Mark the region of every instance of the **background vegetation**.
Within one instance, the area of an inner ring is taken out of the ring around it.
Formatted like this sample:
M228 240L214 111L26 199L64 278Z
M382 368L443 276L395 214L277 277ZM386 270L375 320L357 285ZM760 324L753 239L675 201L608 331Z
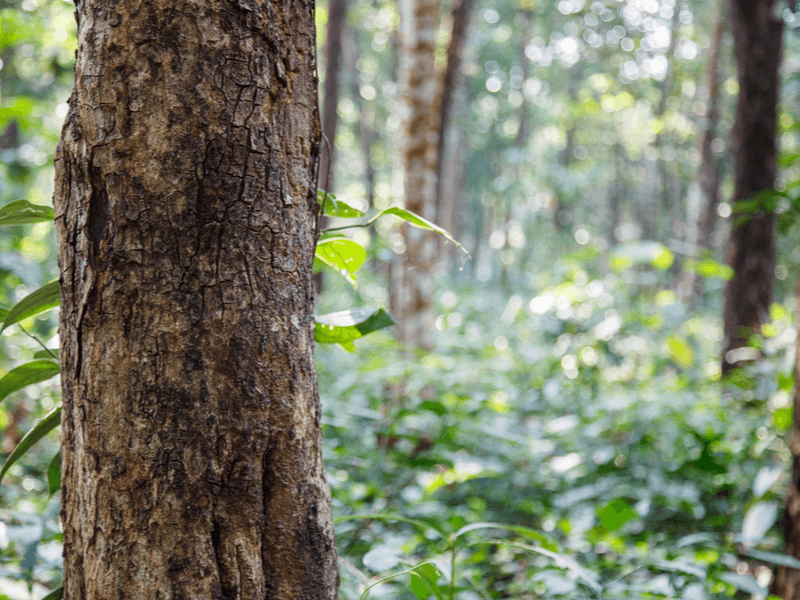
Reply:
M791 429L795 319L792 294L800 259L793 219L782 220L776 275L776 298L764 336L753 341L765 356L726 383L720 382L721 305L727 269L719 263L731 224L729 133L738 88L729 35L722 43L719 132L712 145L722 177L720 204L708 254L693 245L701 203L696 181L704 114L706 65L717 15L717 3L673 0L487 0L474 8L451 119L445 201L439 218L472 253L471 261L442 244L436 282L436 347L431 353L402 353L389 328L357 341L355 354L321 344L317 350L326 455L341 557L342 599L359 598L368 586L390 575L413 569L367 591L377 598L685 598L765 597L775 564L783 562L780 516L791 466L786 433ZM75 36L73 5L63 0L0 1L0 205L23 198L39 206L52 203L52 160L72 83ZM400 121L395 46L398 12L391 0L351 0L347 10L333 179L339 199L379 211L395 204ZM58 446L54 431L11 468L0 485L0 599L41 598L60 585L59 495L51 493L48 471ZM393 256L404 251L400 231L381 219L374 228L347 232L370 251L355 285L329 274L317 302L319 314L354 306L389 307ZM52 225L40 223L0 228L0 305L7 309L57 276ZM798 177L798 16L787 10L779 190L792 191ZM2 454L8 455L35 423L59 403L58 378L26 387L0 399ZM5 330L0 339L2 373L58 347L53 313L41 313ZM694 297L679 285L690 271L700 273L702 294ZM325 45L326 6L317 7L321 48Z

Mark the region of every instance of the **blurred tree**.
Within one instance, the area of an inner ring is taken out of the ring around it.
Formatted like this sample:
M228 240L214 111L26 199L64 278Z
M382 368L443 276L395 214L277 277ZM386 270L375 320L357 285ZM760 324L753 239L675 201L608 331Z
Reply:
M467 35L474 0L456 0L450 14L450 41L447 48L447 59L442 84L437 150L437 175L436 218L440 221L443 215L442 178L447 150L447 135L451 120L450 115L452 109L453 99L461 64L461 58Z
M333 174L332 169L335 147L335 138L338 121L339 84L342 59L343 35L346 19L347 0L330 0L328 7L328 17L326 33L325 54L325 82L322 112L322 133L327 138L330 148L326 145L321 155L320 162L320 177L325 179L320 181L320 186L328 191L332 191Z
M56 159L55 209L62 283L61 327L64 579L65 598L336 598L338 581L329 492L321 454L320 409L312 354L313 330L311 271L315 244L317 159L320 152L313 3L242 2L225 6L205 0L189 9L164 0L135 6L87 1L78 5L79 43L75 73L76 82Z
M731 233L728 248L728 264L733 268L734 276L727 286L725 298L722 370L725 374L737 365L735 349L746 345L751 335L759 333L762 324L766 322L772 300L775 261L774 216L746 203L761 192L774 188L776 178L777 130L777 112L779 73L782 51L783 20L779 11L776 15L776 0L731 0L731 15L738 74L739 92L733 134L735 170L734 175L734 214L739 217Z
M439 16L439 0L400 0L400 37L399 60L401 84L404 106L403 152L402 157L404 200L405 208L430 220L434 220L436 207L439 116L440 80L436 66L435 55ZM400 254L393 288L396 292L393 307L397 315L399 339L404 345L429 349L433 347L434 316L432 304L434 290L433 273L436 257L436 241L418 230L404 226L404 251Z
M722 43L727 21L727 0L718 0L718 14L711 42L706 73L706 110L701 133L699 146L701 163L698 172L697 181L701 194L701 199L696 229L695 244L697 252L702 252L711 247L711 235L716 222L720 198L719 190L721 177L720 170L714 149L714 141L718 132L720 116L720 58ZM680 286L682 296L689 299L693 305L697 305L702 295L702 278L693 270L684 272Z

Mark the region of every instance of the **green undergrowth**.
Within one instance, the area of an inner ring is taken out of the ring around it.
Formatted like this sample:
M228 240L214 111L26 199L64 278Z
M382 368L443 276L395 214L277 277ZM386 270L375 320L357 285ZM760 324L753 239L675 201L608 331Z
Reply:
M374 598L682 598L695 599L731 597L738 592L765 595L770 573L782 547L777 524L788 476L789 452L784 441L791 421L792 320L785 308L775 305L761 346L767 358L724 385L720 382L718 353L722 335L718 309L691 314L672 292L632 284L635 272L592 277L582 268L564 268L559 275L539 274L526 289L504 293L494 289L452 285L437 293L437 346L431 354L402 354L388 332L360 340L353 355L329 346L316 350L324 415L325 455L330 477L342 564L342 598L359 598L365 586L428 561L437 567L427 578L413 570L368 590ZM490 523L524 527L544 535L546 540L532 541L523 533L480 527L452 537L466 526ZM368 286L360 292L369 300L380 300L381 288ZM555 548L554 556L531 548Z

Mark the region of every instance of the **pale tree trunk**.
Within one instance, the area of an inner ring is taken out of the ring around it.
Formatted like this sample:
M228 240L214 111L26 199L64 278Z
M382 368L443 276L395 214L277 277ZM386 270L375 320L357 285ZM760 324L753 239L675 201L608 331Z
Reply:
M777 140L776 136L779 68L781 62L783 21L780 14L775 15L776 0L731 0L731 15L738 72L739 92L733 131L734 159L734 202L750 199L763 190L775 187ZM746 221L733 227L728 247L728 263L733 269L735 277L726 285L722 368L723 374L737 366L732 350L746 345L749 337L760 332L761 325L767 320L772 297L775 258L774 215L751 211Z
M64 589L68 600L291 599L334 599L338 591L337 561L329 494L321 452L320 411L313 360L312 264L315 239L315 184L320 143L315 70L313 2L271 3L261 0L121 3L80 2L76 84L56 158L55 208L62 290L61 321Z
M400 0L400 42L399 61L405 118L402 137L405 145L402 152L404 208L434 221L436 205L440 83L435 63L435 48L439 10L439 0ZM436 239L406 225L404 238L405 250L399 257L394 285L396 292L394 309L397 316L399 340L407 346L429 349L433 347L434 316L432 305L434 289L433 272L436 251Z
M447 50L447 60L442 79L442 89L441 93L437 148L437 171L436 216L439 221L444 216L443 199L443 184L442 177L444 172L448 149L447 142L454 95L457 85L464 45L469 27L471 11L475 0L456 0L450 14L450 39Z
M345 42L343 51L345 66L344 70L349 76L350 93L359 115L358 135L361 141L361 151L364 163L364 178L368 207L372 208L374 203L375 189L375 171L372 164L371 153L374 134L374 107L372 101L367 101L361 96L360 75L357 64L359 56L355 31L348 25L343 35Z

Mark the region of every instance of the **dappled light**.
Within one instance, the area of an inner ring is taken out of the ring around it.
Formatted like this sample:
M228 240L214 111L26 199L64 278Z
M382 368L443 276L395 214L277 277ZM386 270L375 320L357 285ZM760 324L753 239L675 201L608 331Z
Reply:
M183 502L175 513L208 528L186 537L211 557L200 578L221 597L299 598L269 579L268 548L295 572L305 568L334 585L333 519L342 600L643 599L800 598L800 421L794 416L798 330L796 298L800 257L800 10L779 0L318 0L314 17L318 57L283 52L300 34L269 16L275 5L259 0L227 4L217 32L196 43L204 52L232 42L262 44L286 57L265 65L261 56L217 56L186 89L198 106L167 105L184 72L179 18L160 16L147 41L113 55L140 61L114 71L95 66L93 52L137 17L122 3L23 0L0 8L0 600L57 599L70 584L62 553L78 552L61 520L77 473L95 473L108 496L139 468L145 484ZM268 504L300 515L306 529L286 535L327 548L327 571L296 549L277 548L266 533L236 538L220 509L250 500L261 508L240 521L261 533ZM94 413L112 403L110 381L88 383L101 366L149 389L113 414L129 438L102 442L75 432L113 430ZM133 531L169 536L170 523L146 523L154 504L133 485L118 497L140 498L142 523L118 531L137 548ZM139 311L113 312L121 297L147 304L164 281L175 288L137 333ZM197 411L210 406L208 381L232 375L212 417L169 421L163 411ZM122 559L103 563L108 582L125 566L144 583L147 558L118 549ZM161 447L171 426L194 445L214 436L208 455ZM210 356L192 348L171 367L168 358L202 338L230 359L215 372ZM164 100L143 106L133 100L155 73ZM264 452L222 464L235 453L233 429ZM113 75L125 83L110 97L92 96L95 83ZM299 484L278 497L287 474L310 473L322 486ZM87 362L89 341L117 319L122 323ZM315 347L315 365L284 359L302 346ZM59 318L63 287L86 290ZM210 125L196 136L179 133L188 115ZM281 98L310 118L270 115ZM134 131L141 115L156 115L159 131ZM137 156L152 165L123 189ZM144 139L170 152L136 153L135 141ZM76 152L82 134L96 142L85 161ZM186 574L191 565L171 557L162 570ZM324 456L325 469L306 462L306 445ZM106 598L145 598L119 584ZM157 282L140 276L148 259L159 266ZM151 237L135 229L160 211ZM196 387L197 393L166 391L166 382ZM284 415L304 401L310 409L292 420ZM164 597L185 597L182 587L163 588ZM300 453L278 465L277 450ZM219 93L224 110L201 100ZM265 367L241 374L251 359ZM102 171L112 153L117 167Z

